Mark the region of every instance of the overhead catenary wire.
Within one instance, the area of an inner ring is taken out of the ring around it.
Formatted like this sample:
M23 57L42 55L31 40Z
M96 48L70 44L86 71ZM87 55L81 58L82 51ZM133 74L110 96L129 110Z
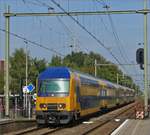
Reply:
M61 26L62 24L67 32L67 35L71 37L71 38L73 42L75 39L75 37L73 40L73 36L75 36L71 30L69 29L67 25L65 25L65 24L60 17L57 16L58 21L61 23ZM47 26L47 27L50 32L53 31L58 34L60 35L64 35L66 34L59 31L59 32L53 30L53 28L52 28L45 22L41 19L37 17L35 17L39 20L40 24L40 28L42 23L45 24L42 26ZM49 11L53 11L55 9L49 5L38 0L35 2L39 2L34 4L36 4L37 5L46 7L45 6L47 7ZM23 2L32 13L33 11L28 5L28 3L33 4L33 3L26 0L22 0ZM81 47L76 45L80 50L81 50ZM87 53L88 51L87 50L89 49L86 48ZM77 42L80 43L80 41ZM70 35L71 32L71 36ZM70 47L69 45L68 47Z
M108 51L109 51L109 53L113 55L115 58L115 55L108 49L110 48L108 48L98 39L96 37L96 36L87 30L86 27L85 27L77 20L62 8L58 3L53 0L51 0L55 5L60 6L59 8L65 13L69 16L72 17L73 20L79 25L80 25L80 27L84 29L85 31L86 29L86 33L87 31L89 35L90 34L94 39L95 37L95 40L99 40L98 42ZM45 3L38 0L35 0L42 5L47 5L45 6L51 8L51 6ZM101 1L104 7L106 5L104 1ZM115 36L116 38L117 40L117 36ZM105 27L107 28L106 24ZM117 63L119 60L117 61L116 59ZM117 60L117 57L116 58Z
M127 54L126 53L125 48L124 50L124 46L121 41L117 33L113 20L110 14L108 14L108 15L110 22L113 32L115 38L118 46L119 47L119 51L122 57L125 61L127 64L129 62L130 64L130 61ZM133 67L134 69L134 70L137 74L137 70L135 70L137 68L134 68L135 66ZM103 0L104 4L105 4L105 3ZM122 52L123 49L123 54ZM108 8L107 9L108 11ZM121 48L120 49L120 47L121 47Z
M68 27L62 20L61 18L57 16L58 21L64 26L65 30L69 33L71 33L72 37L71 35L72 41L73 40L74 40L72 36L76 36L73 34L73 33ZM40 4L42 5L40 6L44 6L47 7L47 8L52 10L53 12L54 8L53 7L46 3L42 2L38 0L34 0ZM85 52L90 52L88 48L83 48L87 51ZM82 47L78 46L80 50L82 49L80 48ZM80 42L78 39L79 43L80 43ZM70 34L68 34L69 35L70 37Z
M36 16L36 18L39 22L40 26L40 30L42 26L44 26L48 29L47 30L51 31L50 32L54 31L54 32L59 35L63 35L66 33L63 33L59 31L60 32L56 31L45 22L41 19ZM25 6L32 12L34 11L29 7L28 3L40 6L43 5L41 6L46 6L46 4L44 3L37 3L34 1L31 2L26 0L22 0ZM41 34L40 36L40 45L41 43ZM51 8L52 9L50 6L49 9ZM48 6L47 5L47 7L48 7ZM43 24L44 25L42 25L42 24Z
M65 24L61 18L57 16L58 21L63 25L68 35L68 37L69 35L71 39L74 43L75 40L77 40L76 37L66 24ZM80 46L76 44L76 46L73 42L73 46L76 47L78 47L81 51L81 47ZM86 51L88 52L90 51L87 51L89 49L85 48ZM79 39L78 42L80 42Z
M109 20L110 20L110 23L112 28L113 34L116 40L116 44L118 46L118 48L121 55L125 62L129 63L127 61L129 61L129 59L128 56L126 54L124 49L124 47L121 42L119 36L118 36L114 23L113 22L112 18L110 14L108 14ZM122 48L120 48L120 45L122 46ZM122 50L124 50L123 52L125 53L122 53ZM126 56L124 56L125 54ZM120 45L119 44L120 44Z
M105 43L103 43L92 33L84 26L77 20L67 12L65 10L61 5L54 0L51 0L53 4L54 4L59 8L67 15L75 22L79 25L77 26L79 26L86 32L94 39L98 42L98 44L108 51L112 57L116 60L116 62L120 64L120 62L116 56L114 55L112 51L110 51L110 49L103 44ZM126 70L123 66L122 68L126 71Z
M62 54L51 48L49 48L41 44L34 41L32 41L15 33L9 32L10 36L11 35L23 40L29 43L32 43L30 44L44 49L45 49L54 53L60 56L64 57L66 56ZM8 31L7 31L4 29L0 28L0 31L2 31L6 33L6 31L8 34ZM29 44L28 43L28 45L29 45Z
M107 49L107 51L109 51L110 54L113 56L113 58L115 58L116 61L119 63L121 62L117 58L110 50L108 50L108 48L99 39L96 38L97 37L86 29L86 27L83 26L78 20L76 20L74 17L71 16L69 16L72 17L72 18L82 29L84 29L86 32L88 32L93 38L96 39L97 41L100 42L101 45L103 45L104 48ZM41 5L47 5L46 7L48 7L49 5L45 3ZM62 8L64 12L64 13L68 13ZM36 0L37 2L44 3L39 1L39 0ZM123 67L123 69L126 69ZM68 15L68 14L67 14Z
M130 63L130 61L128 57L124 48L124 46L121 41L117 33L113 20L110 14L108 13L108 18L110 22L111 28L112 26L112 31L116 41L116 44L118 47L121 57L124 59L125 63L129 63L128 62ZM99 1L101 0L94 0L99 3L103 6L103 9L105 7L108 12L108 10L109 6L107 6L107 5L104 1L104 0ZM123 48L120 48L120 44L122 47ZM137 70L134 71L137 73ZM123 49L123 53L122 51Z
M66 15L70 16L70 18L74 21L85 31L93 38L100 44L98 45L100 45L106 49L116 61L120 64L120 62L117 57L113 54L113 52L109 50L110 49L106 47L94 34L89 31L88 30L85 26L84 26L77 20L67 12L65 10L61 5L54 0L51 0L53 3L54 4L59 8L65 13L66 13ZM127 72L126 69L126 67L125 69L122 65L121 67Z
M130 61L129 60L125 52L124 47L121 42L116 30L113 20L110 14L108 12L107 16L108 14L108 18L112 29L112 33L115 39L116 43L116 44L118 47L119 52L121 56L125 62L125 63L129 63L126 61ZM102 4L103 8L106 8L107 12L109 10L109 6L102 0L101 1L97 0L94 0L97 2L101 4ZM120 45L122 45L122 48L120 48ZM124 51L123 52L125 53L122 53L122 51L123 49ZM127 57L124 56L125 54L126 56Z
M63 33L59 31L60 32L56 31L45 22L41 19L36 16L36 17L40 22L41 20L41 23L45 24L43 25L47 27L50 32L53 31L57 34L62 35L64 35L64 33ZM23 2L32 13L33 11L27 4L27 3L31 3L31 4L33 3L25 0L21 0L25 2ZM40 2L41 4L40 0L39 3L40 1L39 6L41 6ZM45 5L47 4L42 4L42 6ZM46 7L48 7L47 5ZM37 3L36 2L36 4L37 4ZM49 8L50 8L50 7L49 6Z
M96 38L96 36L87 30L86 27L83 26L80 22L70 15L68 14L70 13L68 13L56 2L52 0L52 2L56 5L65 13L71 17L78 25L90 35L102 46L109 52L118 63L120 63L120 62L117 57L113 54L113 52L109 50L110 49L106 47L100 40ZM125 70L126 70L123 66L122 68ZM39 3L39 0L35 0L38 1ZM46 4L45 2L44 6ZM41 2L40 1L40 3L41 3ZM47 5L48 7L48 4ZM60 6L61 7L59 7L59 6Z
M67 15L74 21L78 24L76 25L78 25L85 31L94 39L99 43L99 45L106 49L115 60L120 64L120 62L116 56L111 52L113 51L109 51L111 50L103 44L105 43L103 43L92 33L84 26L77 20L67 12L66 12L64 8L61 8L63 7L54 0L51 0L53 3L54 4L58 7ZM46 5L47 8L48 6L48 4L38 1L40 0L35 0L38 2L42 4L42 5ZM126 69L124 67L121 68Z
M77 19L77 21L78 21L78 20Z

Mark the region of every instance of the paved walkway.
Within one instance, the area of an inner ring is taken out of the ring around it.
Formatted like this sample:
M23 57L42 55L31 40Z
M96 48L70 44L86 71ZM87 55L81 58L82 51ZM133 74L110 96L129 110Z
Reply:
M4 118L0 118L0 124L9 123L9 122L18 121L35 121L35 117L31 117L33 118L20 118L14 119Z
M5 118L0 118L0 125L6 123L11 122L13 120Z
M11 119L0 119L0 122L2 122L10 120Z
M150 119L146 119L144 120L126 120L119 128L114 131L111 135L150 135Z

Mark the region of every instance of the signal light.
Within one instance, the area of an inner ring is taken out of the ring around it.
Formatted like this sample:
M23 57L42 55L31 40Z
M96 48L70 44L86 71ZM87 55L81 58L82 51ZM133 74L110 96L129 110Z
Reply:
M137 48L136 55L136 60L139 65L140 63L140 67L143 71L144 67L143 68L144 60L144 49L143 48L139 48L138 50Z
M143 48L139 48L138 50L137 48L136 55L136 60L138 64L144 64L144 49Z

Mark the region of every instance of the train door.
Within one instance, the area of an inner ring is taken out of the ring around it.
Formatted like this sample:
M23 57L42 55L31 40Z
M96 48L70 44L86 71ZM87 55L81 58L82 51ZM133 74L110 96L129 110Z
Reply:
M75 83L75 96L76 94L75 98L74 102L75 100L75 112L76 110L75 115L75 119L77 120L80 116L81 107L80 106L80 99L81 101L80 96L80 88L79 83L77 80Z
M107 91L104 87L100 90L102 91L100 92L102 104L100 105L102 105L101 108L107 108Z
M117 88L116 91L116 105L119 105L119 88Z

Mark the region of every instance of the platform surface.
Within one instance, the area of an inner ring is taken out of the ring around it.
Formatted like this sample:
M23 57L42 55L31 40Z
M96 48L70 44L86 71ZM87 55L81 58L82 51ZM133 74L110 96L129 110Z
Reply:
M25 118L13 119L5 118L1 118L0 121L0 126L2 124L14 122L20 122L18 121L23 122L32 122L36 121L35 118L32 118L28 119L30 118Z
M1 118L0 121L0 125L6 123L12 122L12 120L7 118Z
M126 120L119 128L114 131L111 135L150 135L150 117L149 119L139 120Z

